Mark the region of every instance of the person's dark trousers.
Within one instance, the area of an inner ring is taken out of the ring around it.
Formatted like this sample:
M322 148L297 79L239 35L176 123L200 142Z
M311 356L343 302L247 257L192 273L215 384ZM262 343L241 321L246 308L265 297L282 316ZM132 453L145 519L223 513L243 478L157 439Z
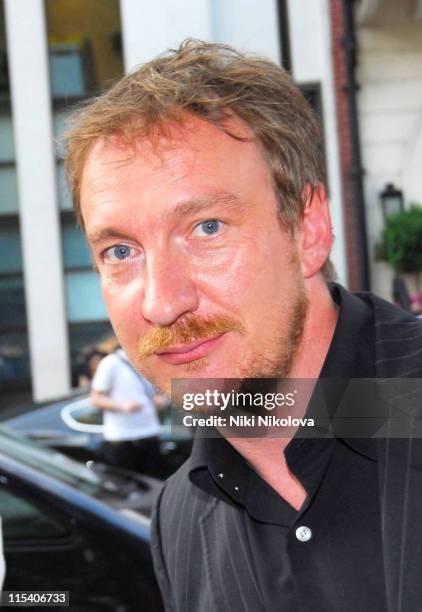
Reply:
M132 470L140 473L154 476L158 470L160 458L160 444L158 436L141 439L118 441L104 441L101 448L101 459L106 463L113 466Z

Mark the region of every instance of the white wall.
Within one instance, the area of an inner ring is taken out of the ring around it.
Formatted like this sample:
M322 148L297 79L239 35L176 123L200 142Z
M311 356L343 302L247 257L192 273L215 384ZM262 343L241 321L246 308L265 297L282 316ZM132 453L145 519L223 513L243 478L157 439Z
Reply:
M213 24L212 30L213 40L224 43L228 43L241 50L245 50L264 55L276 62L280 62L280 40L277 8L275 0L210 0Z
M343 214L342 191L339 158L339 149L337 137L336 106L331 47L331 33L329 0L289 0L288 4L290 24L290 35L292 51L292 64L294 80L298 83L317 82L321 83L321 89L328 182L330 194L330 204L335 240L332 252L332 260L336 268L340 283L347 284Z
M179 3L172 0L158 0L151 2L136 0L120 0L125 66L127 71L138 64L149 60L167 49L177 47L183 39L191 37L203 40L228 43L243 49L265 54L278 62L279 56L279 41L276 0L185 0Z
M153 1L141 0L120 0L120 7L124 57L126 72L132 69L138 64L148 61L169 48L176 47L185 37L194 37L202 39L211 39L211 24L208 0L185 0L181 2L175 2L171 0L157 0Z
M415 22L383 26L361 27L357 30L359 51L357 79L361 87L358 97L362 152L365 175L364 181L370 249L372 286L375 292L389 299L391 295L391 270L386 264L373 262L374 243L379 239L383 224L379 195L387 182L393 182L403 190L406 203L422 201L422 24Z

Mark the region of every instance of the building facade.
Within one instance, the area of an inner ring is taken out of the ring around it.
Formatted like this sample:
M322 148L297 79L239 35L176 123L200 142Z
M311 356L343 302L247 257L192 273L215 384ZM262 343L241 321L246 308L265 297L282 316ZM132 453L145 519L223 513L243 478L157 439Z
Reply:
M1 0L0 8L0 407L12 399L9 393L19 391L39 402L65 395L72 387L77 359L82 351L111 333L98 282L83 235L75 223L64 179L58 139L75 104L98 93L125 72L188 37L231 44L241 49L265 55L289 68L295 81L309 98L320 118L324 137L327 172L334 228L336 238L332 258L341 282L347 284L343 229L343 207L332 52L330 0L186 0L182 2L167 0Z
M414 204L422 205L422 184L421 180L422 158L422 2L418 0L359 0L355 7L357 51L356 78L359 84L358 99L360 135L364 171L364 181L368 234L368 247L372 290L387 299L391 299L391 284L393 272L385 263L375 260L375 245L379 239L384 225L384 219L380 201L380 194L389 182L403 192L404 207ZM412 290L412 278L408 278L409 289Z

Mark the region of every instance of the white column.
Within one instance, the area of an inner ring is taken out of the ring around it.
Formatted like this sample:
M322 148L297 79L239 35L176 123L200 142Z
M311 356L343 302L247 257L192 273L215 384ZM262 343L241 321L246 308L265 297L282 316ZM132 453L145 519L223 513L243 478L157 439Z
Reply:
M280 64L280 38L277 5L276 0L211 0L210 6L212 15L214 40L220 42L229 44L243 51L247 51L263 55Z
M59 218L56 191L56 183L48 68L47 44L43 0L5 0L5 9L16 159L21 232L23 253L25 289L32 379L34 399L38 401L53 398L68 392L70 385L68 340L63 282L63 273Z
M214 0L185 0L181 1L169 0L120 0L121 24L122 28L124 59L126 72L141 63L148 61L169 48L177 47L184 39L189 37L204 40L212 40L212 34L209 2Z
M336 105L335 98L330 22L330 9L328 0L308 0L301 2L294 0L288 0L293 76L296 83L320 83L323 113L323 119L327 175L330 192L330 206L335 240L332 251L331 257L341 283L346 284L347 280L342 197L339 147L337 137Z
M209 41L227 43L244 50L248 50L265 55L278 62L280 58L278 23L276 0L185 0L179 3L172 0L160 0L152 3L147 0L120 0L124 55L126 72L138 64L149 60L165 50L179 45L182 40L189 37Z

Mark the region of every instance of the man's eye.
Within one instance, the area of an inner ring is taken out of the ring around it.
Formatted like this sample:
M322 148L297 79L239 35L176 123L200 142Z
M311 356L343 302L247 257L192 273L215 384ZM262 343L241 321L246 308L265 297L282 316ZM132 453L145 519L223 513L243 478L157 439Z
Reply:
M222 222L218 220L207 220L200 223L194 228L194 233L202 235L211 235L216 234L220 230L222 226Z
M129 258L132 254L133 248L123 244L119 244L109 248L105 251L104 256L105 260L117 262L115 261L121 261Z

